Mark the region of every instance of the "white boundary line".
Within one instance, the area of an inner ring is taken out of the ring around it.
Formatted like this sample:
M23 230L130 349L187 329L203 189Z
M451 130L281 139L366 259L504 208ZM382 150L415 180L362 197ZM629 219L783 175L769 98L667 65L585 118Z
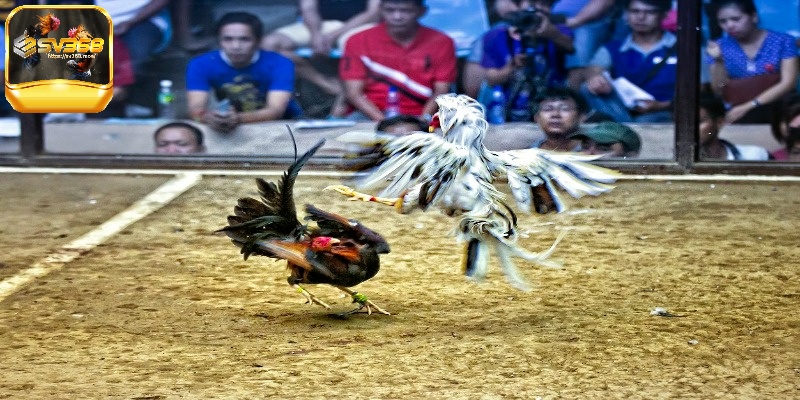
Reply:
M191 173L209 176L282 176L287 167L278 167L268 170L263 169L257 170L234 170L180 169L109 169L87 168L50 168L34 167L30 168L18 167L0 167L0 174L5 173L27 173L50 174L99 174L122 175L174 175L184 173ZM301 171L300 175L304 176L333 177L349 177L355 174L349 171Z
M179 173L173 178L129 207L86 234L56 250L28 268L0 282L0 302L4 300L25 285L60 268L79 257L129 226L164 206L195 185L202 179L202 174L191 172L187 173Z

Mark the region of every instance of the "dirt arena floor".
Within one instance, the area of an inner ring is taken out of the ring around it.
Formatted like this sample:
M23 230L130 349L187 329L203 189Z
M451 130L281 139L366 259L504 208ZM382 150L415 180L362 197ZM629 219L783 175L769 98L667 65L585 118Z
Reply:
M376 277L356 288L394 315L357 314L346 319L331 318L320 306L303 304L303 298L288 286L283 263L259 257L244 261L228 239L211 232L222 226L237 197L256 194L252 176L205 177L184 194L59 267L52 256L166 182L172 176L5 174L0 178L0 281L7 283L34 266L50 265L48 272L0 296L0 399L561 399L792 399L800 397L800 253L797 234L800 184L789 182L708 182L623 180L610 195L568 201L569 210L559 215L520 216L526 249L544 251L563 229L569 232L553 256L564 263L561 269L545 269L519 260L518 266L535 288L527 294L508 287L494 262L486 283L469 283L460 273L460 248L448 234L451 221L436 212L399 215L383 205L350 202L320 189L338 179L301 176L296 187L298 205L306 202L355 218L385 235L392 247ZM337 290L322 285L308 288L341 312L353 307ZM650 314L659 306L673 317Z

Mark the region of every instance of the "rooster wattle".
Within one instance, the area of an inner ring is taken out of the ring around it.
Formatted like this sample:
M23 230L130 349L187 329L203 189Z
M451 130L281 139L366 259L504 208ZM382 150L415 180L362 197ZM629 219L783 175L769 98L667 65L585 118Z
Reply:
M432 120L441 124L442 136L422 132L397 138L382 137L377 148L382 153L377 166L357 182L358 190L371 190L384 187L377 197L357 192L346 186L340 185L329 187L356 200L371 201L395 206L403 214L418 209L437 208L457 220L457 237L467 243L463 260L466 275L479 281L487 275L489 247L494 248L508 282L520 290L531 290L512 262L511 255L545 265L554 265L547 260L563 234L543 253L528 252L516 244L518 238L517 217L505 201L505 197L494 185L497 178L505 178L520 210L529 213L532 206L536 212L562 211L564 207L555 188L555 183L576 198L586 194L597 195L610 190L619 173L587 163L599 157L573 153L558 153L535 149L528 149L494 152L487 149L483 143L488 126L482 105L468 96L450 94L437 97L439 110ZM345 134L339 140L360 142L365 135Z
M293 187L298 173L311 156L325 143L323 139L302 156L287 170L278 184L257 179L261 200L250 198L239 199L233 215L228 217L228 226L221 229L240 249L246 260L252 254L286 260L291 274L288 279L289 284L306 297L309 302L318 304L326 308L331 308L299 284L329 284L350 295L360 306L354 310L338 315L343 316L357 312L366 306L368 314L373 310L385 314L390 314L374 304L363 295L348 288L354 286L375 276L380 268L379 254L390 253L389 245L380 235L357 222L319 209L311 205L305 205L306 220L314 221L318 227L312 228L302 224L298 219L293 197Z

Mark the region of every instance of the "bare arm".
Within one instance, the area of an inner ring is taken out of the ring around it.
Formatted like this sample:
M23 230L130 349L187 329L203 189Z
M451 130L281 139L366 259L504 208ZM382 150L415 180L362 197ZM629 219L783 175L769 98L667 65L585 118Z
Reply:
M770 103L779 99L792 91L796 87L798 75L798 59L794 57L781 60L781 77L779 82L766 90L755 97L756 100L763 104Z
M223 132L228 132L235 127L229 120L231 116L225 115L221 115L215 112L211 112L207 109L207 105L209 94L205 91L188 91L187 94L188 111L192 119L208 126L214 131Z
M709 41L706 46L706 53L715 60L714 61L709 68L712 91L721 97L724 86L728 83L729 77L723 60L721 54L721 50L718 44L713 41Z
M433 93L426 103L423 109L423 115L432 115L438 110L438 106L434 100L440 95L445 94L450 92L451 82L435 82L434 84Z
M488 84L492 86L497 85L503 85L508 82L511 78L516 68L516 62L511 61L502 68L486 68L486 80ZM520 58L524 57L524 55L519 55L514 58Z
M345 80L344 83L346 99L352 106L369 118L375 121L379 121L384 118L384 114L376 105L366 98L364 94L364 80Z
M320 34L322 21L318 8L318 0L299 0L299 6L303 23L309 30L312 37Z
M614 0L590 0L575 16L571 17L566 20L566 26L570 28L574 28L585 24L601 17L614 5Z
M797 57L781 60L781 77L779 82L754 97L754 101L761 104L766 104L778 100L783 96L792 91L796 87L799 67ZM726 120L730 123L735 122L756 106L753 102L746 102L730 109L726 116Z
M586 86L590 93L598 95L603 95L611 93L614 90L611 84L602 73L606 70L596 65L587 67L587 75Z
M187 91L187 102L189 114L191 118L196 120L202 122L203 117L207 110L208 92L204 91L198 91Z
M282 118L285 113L289 103L292 98L292 92L284 91L276 91L272 90L267 93L266 99L266 103L264 107L254 111L234 113L238 124L259 122L277 120Z
M575 50L572 37L569 36L562 32L554 25L550 21L545 19L537 31L537 35L550 41L558 47L569 53L574 53Z

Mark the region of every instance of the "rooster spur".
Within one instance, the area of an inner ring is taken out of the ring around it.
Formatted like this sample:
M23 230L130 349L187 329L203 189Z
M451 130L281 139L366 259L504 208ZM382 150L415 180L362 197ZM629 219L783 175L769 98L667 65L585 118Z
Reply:
M380 254L389 253L390 247L383 237L354 220L321 210L311 205L305 205L306 219L315 222L316 227L309 227L298 220L293 195L293 189L296 178L302 167L323 144L324 139L299 158L285 173L277 184L258 178L257 183L262 199L240 198L234 209L234 215L228 217L228 225L217 232L224 232L240 250L246 260L252 254L286 260L290 274L287 282L309 300L330 310L330 306L306 290L301 284L329 284L348 294L359 305L356 309L337 315L346 316L365 309L368 314L375 312L391 315L386 311L377 306L364 295L348 289L375 276L380 268Z
M382 136L376 148L380 154L372 159L379 160L355 183L359 190L381 190L377 197L359 192L345 186L335 186L331 189L357 200L377 202L394 206L401 214L416 210L439 209L456 220L456 238L466 243L463 259L465 274L474 280L483 280L487 274L489 249L493 249L510 285L527 292L531 288L519 274L512 260L512 255L546 266L557 265L548 259L563 235L559 236L546 252L538 253L527 251L517 244L519 234L516 214L505 200L505 195L494 186L497 180L505 178L519 210L529 213L532 207L538 214L563 210L564 206L556 189L560 187L572 196L578 198L586 194L597 195L610 191L620 173L588 163L599 157L573 153L559 153L536 149L526 149L494 152L487 149L483 144L488 126L482 105L468 96L449 94L437 97L438 113L433 117L432 128L439 124L441 135L420 132L400 137ZM366 135L350 133L340 136L339 140L357 142Z

